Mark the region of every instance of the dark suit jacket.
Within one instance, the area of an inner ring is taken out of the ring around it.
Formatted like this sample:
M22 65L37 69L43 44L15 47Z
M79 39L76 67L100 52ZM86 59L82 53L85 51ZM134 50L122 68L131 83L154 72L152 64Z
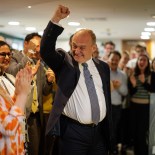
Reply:
M78 67L78 63L73 59L73 57L66 52L61 49L59 49L55 50L55 46L57 38L62 32L63 28L50 22L49 23L46 29L45 29L41 44L41 55L43 59L51 69L55 72L57 81L58 88L56 93L54 102L52 110L48 121L46 133L49 134L58 120L68 100L72 94L78 82L80 74L80 71ZM106 105L107 111L105 119L102 121L103 133L105 140L106 138L106 143L109 149L109 147L111 143L112 133L112 124L111 107L110 86L110 73L108 65L102 61L101 61L97 59L93 59L93 60L100 75L102 80L103 86L104 96L105 94Z

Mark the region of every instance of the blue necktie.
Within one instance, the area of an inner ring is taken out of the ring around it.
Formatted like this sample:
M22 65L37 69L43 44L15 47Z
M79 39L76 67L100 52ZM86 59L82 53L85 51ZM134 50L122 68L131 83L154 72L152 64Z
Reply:
M100 119L100 112L98 100L96 92L95 87L92 76L89 71L88 68L88 64L86 63L84 63L82 64L84 73L85 81L89 96L91 105L92 119L93 123L97 125Z

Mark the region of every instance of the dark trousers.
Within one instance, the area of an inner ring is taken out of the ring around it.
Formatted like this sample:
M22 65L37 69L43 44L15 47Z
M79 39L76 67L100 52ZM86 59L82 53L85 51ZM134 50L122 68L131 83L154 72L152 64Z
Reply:
M112 105L112 116L113 120L114 134L114 142L116 146L119 142L120 144L121 139L120 141L120 137L121 127L120 129L121 125L121 121L122 107L121 105Z
M45 134L47 122L49 117L49 113L44 113L43 116L43 124L44 122L43 129L44 141L44 145L41 147L45 148L43 149L44 151L43 155L59 155L59 136L57 134L53 134L46 136Z
M149 104L137 104L132 102L131 105L131 136L133 139L135 155L148 155L148 139L149 123Z
M42 148L40 147L41 137L41 128L40 117L39 112L38 112L34 114L32 113L31 113L27 121L28 127L28 135L29 139L28 146L28 154L31 155L42 155Z
M122 145L127 147L130 146L131 143L129 134L130 130L129 127L130 129L129 122L129 116L130 112L129 108L124 108L126 109L122 109L121 121L121 125L120 126L121 130L119 131L121 131L120 136Z
M60 146L61 150L61 155L107 155L107 152L105 146L106 145L103 139L103 132L101 128L101 124L98 124L98 125L94 127L80 124L80 123L69 118L65 116L62 116L60 119L61 140Z

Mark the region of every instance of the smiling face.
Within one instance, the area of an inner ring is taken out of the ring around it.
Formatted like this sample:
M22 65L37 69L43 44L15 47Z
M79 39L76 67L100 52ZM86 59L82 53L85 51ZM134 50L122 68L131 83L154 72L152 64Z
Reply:
M110 54L110 52L114 51L115 47L114 46L110 44L106 44L104 47L105 54L108 55Z
M10 49L7 45L4 45L0 46L0 67L2 72L6 70L9 66L11 58L11 53Z
M144 72L146 68L148 65L149 61L147 57L148 56L142 55L140 56L139 56L137 64L141 72Z
M117 70L120 59L120 56L118 55L113 52L112 55L111 53L108 59L108 62L112 71L116 71Z
M74 34L72 41L72 53L75 60L76 61L79 63L83 63L87 61L92 58L92 55L96 48L96 40L95 36L92 31L88 30L82 30L78 31L78 32ZM94 36L94 40L93 38Z
M28 41L24 41L24 52L25 54L28 53L29 49L31 52L31 50L35 52L30 54L29 53L29 57L33 59L40 59L40 47L41 37L37 36L34 36L33 38Z

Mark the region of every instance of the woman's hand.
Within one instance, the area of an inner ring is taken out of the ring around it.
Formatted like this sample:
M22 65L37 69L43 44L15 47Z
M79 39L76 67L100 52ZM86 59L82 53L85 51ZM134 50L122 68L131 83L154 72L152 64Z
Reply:
M25 67L27 68L22 69L18 72L16 76L15 87L15 93L16 95L25 94L27 95L29 93L30 89L30 87L32 79L32 73L30 68L29 67Z

